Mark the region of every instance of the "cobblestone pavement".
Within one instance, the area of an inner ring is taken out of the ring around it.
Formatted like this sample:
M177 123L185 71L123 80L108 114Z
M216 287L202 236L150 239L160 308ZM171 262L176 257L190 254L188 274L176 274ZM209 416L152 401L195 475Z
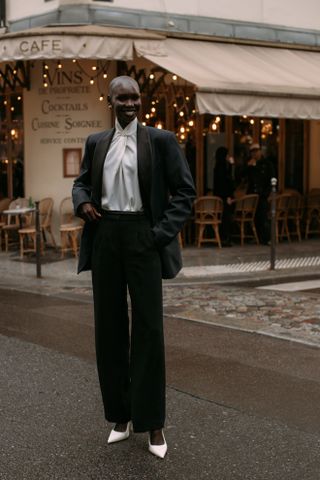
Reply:
M176 317L262 334L288 339L320 347L320 296L315 293L295 293L262 290L252 287L244 287L224 286L204 284L185 286L172 286L164 288L164 304L166 313Z

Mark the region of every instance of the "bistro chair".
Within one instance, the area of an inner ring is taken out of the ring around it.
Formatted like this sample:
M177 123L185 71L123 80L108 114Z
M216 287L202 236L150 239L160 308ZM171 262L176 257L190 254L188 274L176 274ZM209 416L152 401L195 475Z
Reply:
M292 193L284 193L275 195L275 216L276 238L276 242L279 243L279 241L283 239L283 237L287 237L288 241L291 242L290 232L289 231L288 220L290 208L290 202L292 202Z
M219 227L221 223L223 208L223 202L220 197L214 196L203 196L195 199L194 205L196 232L196 242L198 247L200 247L202 243L217 243L220 249L221 247L221 241L219 231ZM205 232L208 227L212 228L215 237L205 237Z
M53 205L53 198L46 198L39 201L39 207L40 224L41 236L41 252L43 253L44 246L47 242L46 234L50 234L52 244L55 248L56 245L54 237L52 233L51 226L52 215ZM19 235L20 243L20 257L23 258L25 252L36 252L36 233L35 218L35 214L33 214L32 224L18 231Z
M244 195L243 197L236 199L235 204L234 217L234 221L235 225L239 228L240 234L235 234L232 236L240 236L240 242L242 247L246 238L254 239L259 246L259 240L256 229L255 224L255 216L259 198L258 194L251 194L249 195Z
M28 206L28 199L24 198L18 198L12 201L11 201L8 207L8 210L12 210L12 214L7 215L7 220L6 224L2 227L2 231L4 235L5 245L5 251L8 252L10 246L18 243L17 239L17 235L21 222L26 225L30 220L30 214L23 215L20 219L18 214L15 214L15 208L24 208Z
M9 198L4 198L0 200L0 250L2 250L2 242L3 238L2 234L3 232L3 228L7 223L7 218L3 215L2 214L3 211L8 209L11 201Z
M301 233L301 224L303 213L303 196L297 191L288 192L290 195L288 210L288 215L287 219L288 223L288 227L290 236L295 235L297 236L300 242L302 238Z
M310 234L320 234L320 189L314 189L307 194L305 198L305 239L307 239Z
M72 201L71 197L66 197L61 201L60 206L60 227L61 249L61 258L63 258L65 253L71 250L73 254L76 258L78 256L79 242L79 238L81 234L83 227L83 221L79 218L74 216Z

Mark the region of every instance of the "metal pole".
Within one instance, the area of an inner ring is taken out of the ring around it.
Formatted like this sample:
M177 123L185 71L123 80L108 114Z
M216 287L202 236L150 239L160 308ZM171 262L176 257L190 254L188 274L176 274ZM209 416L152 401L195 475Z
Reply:
M40 220L39 201L35 201L35 216L36 236L36 266L37 278L41 278L41 235Z
M273 270L275 269L276 251L276 193L277 179L272 177L271 182L271 238L270 247L271 245L270 254L270 269Z

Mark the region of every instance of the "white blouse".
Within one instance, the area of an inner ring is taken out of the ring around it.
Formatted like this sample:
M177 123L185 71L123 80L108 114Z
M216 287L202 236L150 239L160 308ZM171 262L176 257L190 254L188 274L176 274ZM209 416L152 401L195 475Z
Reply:
M102 208L106 210L121 211L128 211L130 212L139 211L143 210L138 178L137 151L137 117L123 129L116 118L115 132L105 159L102 182Z

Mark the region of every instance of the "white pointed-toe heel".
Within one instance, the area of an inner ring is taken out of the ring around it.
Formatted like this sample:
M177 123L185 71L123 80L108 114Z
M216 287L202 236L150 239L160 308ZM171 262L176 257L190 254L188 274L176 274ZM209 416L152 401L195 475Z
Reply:
M150 434L149 437L149 452L158 457L163 459L165 456L167 452L167 444L163 433L162 431L163 441L164 439L164 444L159 445L155 445L151 444L150 439Z
M110 433L108 440L108 444L119 442L128 438L130 434L130 430L131 422L128 422L126 430L124 432L120 432L113 429L112 430Z

